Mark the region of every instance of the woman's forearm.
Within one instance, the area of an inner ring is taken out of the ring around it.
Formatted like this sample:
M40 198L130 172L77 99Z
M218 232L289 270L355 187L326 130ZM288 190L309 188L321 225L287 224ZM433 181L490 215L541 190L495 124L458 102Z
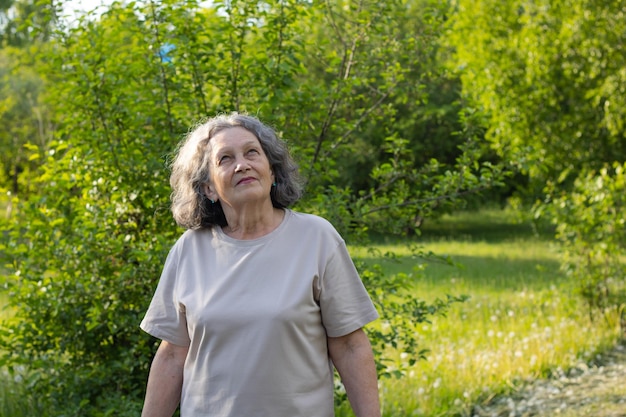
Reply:
M141 416L144 417L171 417L178 406L180 401L183 381L183 371L185 359L187 355L188 348L174 345L167 342L163 341L159 347L152 363L148 380L145 400Z
M380 417L381 415L376 368L371 345L367 336L361 328L351 334L338 338L328 338L329 350L331 358L341 377L354 412L357 417Z

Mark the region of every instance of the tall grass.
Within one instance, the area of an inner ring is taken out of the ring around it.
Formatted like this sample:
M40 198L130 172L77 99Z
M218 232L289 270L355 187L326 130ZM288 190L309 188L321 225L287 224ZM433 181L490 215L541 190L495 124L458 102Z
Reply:
M431 299L448 294L471 296L468 302L454 305L446 317L434 317L431 323L424 325L417 336L421 344L430 350L427 360L408 367L408 359L400 350L394 352L397 368L408 368L402 379L381 380L381 394L385 416L471 416L473 405L488 401L496 395L515 389L530 378L545 377L556 370L570 367L581 361L586 361L615 342L619 334L617 321L591 320L585 307L572 290L573 286L559 270L558 254L549 237L534 234L531 226L514 222L513 214L496 210L485 210L480 212L447 217L426 227L422 236L415 240L424 251L446 256L459 265L453 266L440 262L431 262L424 267L422 259L402 247L399 242L381 239L378 248L383 252L394 250L401 255L392 261L373 255L364 248L351 248L353 255L369 262L380 262L389 273L405 272L415 274L415 290L422 299Z
M21 417L42 415L42 411L36 400L29 394L27 384L23 375L10 374L6 368L0 367L0 417ZM8 307L8 294L0 288L0 325L13 317L14 311ZM0 198L0 223L11 215L12 204L6 193L0 193L3 197ZM0 253L0 265L4 264L5 259L4 254ZM4 267L0 266L0 274L5 275Z
M21 417L41 415L41 411L35 399L29 395L26 384L22 376L11 374L5 369L0 368L0 416L13 417ZM0 292L0 323L11 318L12 314L11 310L6 308L8 299L6 294Z

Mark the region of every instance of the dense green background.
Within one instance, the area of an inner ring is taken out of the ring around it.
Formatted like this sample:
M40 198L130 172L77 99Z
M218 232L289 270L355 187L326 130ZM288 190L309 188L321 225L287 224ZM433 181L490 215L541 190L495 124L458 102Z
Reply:
M475 207L485 203L514 204L556 224L557 237L564 243L563 267L578 281L580 291L595 309L624 309L624 206L626 146L624 131L626 10L619 1L399 1L216 1L202 8L195 0L114 3L74 19L63 17L62 3L26 0L0 1L1 48L0 53L0 182L8 212L2 249L7 259L6 286L17 309L15 320L2 325L3 364L14 370L27 363L33 390L56 407L92 415L124 407L130 415L137 412L155 342L136 330L168 249L179 233L168 212L168 158L193 123L220 112L242 111L254 114L275 127L290 144L306 182L306 195L296 208L330 219L349 242L366 242L371 233L403 236L417 234L422 223L459 207ZM410 284L407 275L384 276L379 268L368 266L361 270L376 303L393 325L388 330L371 330L381 374L385 370L384 345L401 344L416 358L422 352L413 336L415 324L446 308L456 297L433 302L390 297Z

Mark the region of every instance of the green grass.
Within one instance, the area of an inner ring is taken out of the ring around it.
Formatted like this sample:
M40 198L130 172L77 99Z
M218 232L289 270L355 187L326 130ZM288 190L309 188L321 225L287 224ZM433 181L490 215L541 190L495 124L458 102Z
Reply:
M22 417L40 415L41 413L33 398L29 395L22 377L10 374L4 369L0 368L0 416ZM0 323L8 319L12 316L12 312L6 308L8 301L8 297L5 293L0 293Z
M22 417L42 415L41 409L39 407L36 400L29 394L26 384L22 376L9 373L6 368L0 367L0 416ZM14 311L8 307L9 300L8 294L0 290L0 324L4 323L4 321L9 320L13 317ZM0 199L0 222L9 214L8 210L8 202L4 199ZM0 265L5 261L3 254L0 254ZM0 274L4 274L5 270L0 266L0 270Z
M584 306L574 293L572 285L560 271L557 251L547 234L537 236L529 224L516 223L513 214L496 210L485 210L480 212L446 217L426 227L422 235L412 243L420 245L420 250L446 256L459 266L433 261L427 263L393 239L380 239L380 252L395 251L400 255L392 260L373 255L363 248L351 248L352 254L369 262L381 263L389 273L412 272L416 278L414 290L420 298L429 300L449 294L471 296L468 302L454 305L446 317L434 317L431 323L423 325L420 334L416 335L422 346L431 349L427 359L408 369L403 378L381 380L381 396L385 416L471 416L471 406L518 387L527 379L547 376L553 369L570 367L582 360L589 360L599 350L605 349L616 341L619 333L616 320L610 323L600 319L591 321ZM401 352L392 352L398 368L405 367L409 359Z
M0 370L0 416L23 417L28 417L36 415L41 415L41 411L32 399L24 385L23 381L8 374L7 372Z

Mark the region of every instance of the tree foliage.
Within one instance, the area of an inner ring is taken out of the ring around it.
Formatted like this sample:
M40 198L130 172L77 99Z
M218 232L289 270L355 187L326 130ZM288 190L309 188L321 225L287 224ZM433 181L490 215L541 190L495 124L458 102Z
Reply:
M0 0L0 44L16 47L26 47L38 41L44 41L49 39L54 31L55 23L59 10L60 2L53 2L33 0Z
M137 415L156 341L136 329L155 287L166 252L179 234L169 214L167 159L179 140L194 122L218 112L243 111L255 114L276 127L291 146L307 182L307 194L297 208L325 216L350 240L364 237L369 228L398 233L417 219L462 201L463 196L502 183L502 167L481 162L480 136L473 113L467 111L457 123L454 104L431 120L427 94L433 81L450 86L449 75L434 70L446 6L435 1L391 2L217 1L203 9L194 0L112 3L101 15L84 15L76 25L61 25L50 41L39 45L36 69L46 84L42 96L50 115L51 137L45 144L29 141L27 158L40 164L31 178L33 193L21 195L2 250L9 256L11 273L6 282L18 314L2 331L3 362L17 372L25 365L31 388L56 415ZM362 267L361 271L386 325L372 332L380 375L389 374L383 351L389 343L419 358L424 349L415 343L415 325L463 298L452 297L429 304L415 298L396 299L413 281L410 275L384 276L379 269ZM444 120L439 138L461 145L440 161L415 154L420 131L428 124L438 125Z
M547 182L571 183L579 171L585 168L600 169L603 164L626 158L626 143L623 126L626 53L623 48L626 34L626 22L623 4L618 1L591 0L529 1L518 0L510 1L482 0L477 2L460 0L451 23L450 40L457 52L453 61L463 83L463 90L487 115L488 137L499 154L519 167L531 180L531 191L536 197Z
M29 63L28 52L14 48L6 48L0 51L0 118L3 128L0 132L0 145L4 151L0 157L1 177L0 182L6 190L15 195L28 193L31 187L29 182L38 166L37 158L28 152L28 146L45 149L51 137L52 127L48 108L43 102L44 81Z

